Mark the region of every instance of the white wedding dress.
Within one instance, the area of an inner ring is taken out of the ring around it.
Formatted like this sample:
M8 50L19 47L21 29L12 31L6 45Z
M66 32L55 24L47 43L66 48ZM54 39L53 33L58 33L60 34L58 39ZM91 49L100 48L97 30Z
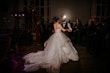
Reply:
M23 57L24 61L25 59L24 67L24 71L29 72L36 71L40 69L38 68L46 68L49 73L59 73L60 71L60 67L62 63L66 63L70 61L68 60L78 61L79 57L78 58L78 53L74 46L72 45L71 40L60 30L62 29L55 29L55 32L44 44L45 47L43 51L33 52L28 54Z

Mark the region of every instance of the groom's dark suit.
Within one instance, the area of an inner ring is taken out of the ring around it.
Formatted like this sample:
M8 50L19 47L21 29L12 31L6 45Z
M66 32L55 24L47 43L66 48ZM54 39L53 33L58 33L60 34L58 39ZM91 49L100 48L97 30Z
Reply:
M66 22L61 22L61 24L64 29L68 29L72 30L70 23ZM70 32L67 31L63 33L67 34L66 35L70 38Z

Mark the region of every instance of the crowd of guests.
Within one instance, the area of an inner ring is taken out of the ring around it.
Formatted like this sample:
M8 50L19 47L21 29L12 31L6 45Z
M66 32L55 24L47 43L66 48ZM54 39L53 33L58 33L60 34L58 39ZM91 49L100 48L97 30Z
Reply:
M100 22L98 18L91 18L93 19L89 19L87 23L86 25L85 23L85 27L86 37L85 35L86 39L86 43L87 51L89 52L98 55L96 54L100 55L100 53L103 54L101 53L106 54L108 52L109 53L110 52L109 47L110 49L109 41L110 43L110 29L109 31L110 25L109 26L110 22L110 18L108 18L104 20L101 22Z
M99 18L96 17L88 19L87 23L83 24L81 21L81 19L77 18L73 22L69 20L70 21L66 21L65 19L66 23L69 23L72 29L72 32L69 32L69 37L70 35L69 39L70 38L73 44L82 44L87 48L87 52L91 53L92 54L99 55L103 53L104 55L104 53L108 53L110 52L109 47L110 49L110 43L109 45L110 39L110 33L109 26L110 28L109 22L110 24L110 18L105 19L100 21ZM43 39L42 43L46 42L44 41L47 40L50 35L52 35L53 32L54 34L53 28L53 26L52 28L54 22L52 20L51 24L50 22L48 26L48 24L44 24L43 30L44 29L46 29L42 31L45 31L41 33L44 34L40 36L44 36L40 39ZM62 24L62 19L61 22ZM42 25L41 23L40 25Z
M104 54L109 54L110 52L110 28L109 30L110 26L110 18L104 19L106 20L101 21L97 18L92 18L88 19L87 23L83 24L82 23L80 19L78 18L76 18L74 22L68 21L65 22L68 23L69 23L71 28L72 28L72 32L69 32L69 37L70 35L69 39L70 38L73 44L84 44L84 45L86 48L88 53L90 53L94 55L99 55L103 53ZM43 46L44 43L49 37L50 36L54 33L53 26L54 21L52 21L49 23L47 23L43 20L37 20L35 23L35 27L33 30L31 25L27 25L22 29L21 30L19 26L15 26L9 35L10 38L8 38L7 44L9 43L8 47L10 47L10 49L8 49L8 54L10 53L16 55L20 55L18 54L22 55L22 53L23 53L25 49L20 48L22 47L32 45L34 41L35 42ZM5 47L4 51L1 52L0 57L1 59L1 56L6 53L2 53L5 52L6 52L7 55L7 49L6 44L4 47ZM0 48L4 48L3 47L1 47L0 45ZM2 41L1 44L3 44ZM9 59L11 58L9 57L8 57ZM34 33L35 35L32 34ZM61 21L62 23L62 20Z
M64 21L67 23L69 23L69 27L68 28L72 29L72 32L69 32L69 37L71 40L73 44L84 44L87 49L88 52L91 53L98 53L109 50L110 44L109 46L110 38L110 34L109 34L110 32L109 27L110 19L108 18L102 21L98 21L100 20L97 18L92 18L88 19L87 23L83 24L82 23L80 19L78 18L77 17L74 21L61 20L61 24ZM54 21L52 21L49 23L48 23L44 20L37 20L35 23L34 29L32 29L32 25L24 25L24 26L21 30L19 26L14 26L12 32L11 30L10 38L11 36L10 41L11 39L10 43L9 47L10 47L13 52L13 53L17 54L21 54L23 51L24 50L19 48L24 46L31 45L33 44L33 41L43 46L44 43L49 37L50 36L54 33L53 26Z
M73 31L71 32L69 32L69 37L71 40L73 44L82 44L86 47L88 52L91 53L101 53L101 52L109 50L109 44L110 40L109 35L110 37L109 30L110 25L109 27L110 20L109 18L102 21L102 22L97 18L92 18L88 19L87 23L83 24L82 23L80 19L78 18L76 18L73 22L69 20L70 21L64 20L61 19L61 25L64 22L70 24L66 26L68 27L64 27L67 28L71 28L69 29ZM20 29L18 25L16 28L16 25L13 29L11 33L11 38L10 47L16 55L17 54L21 54L23 51L24 50L19 48L21 47L31 45L32 45L34 41L35 42L38 44L43 46L45 41L54 33L53 26L54 21L52 21L49 23L48 23L44 20L37 20L35 23L34 29L33 30L31 25L26 25L25 24L24 29Z

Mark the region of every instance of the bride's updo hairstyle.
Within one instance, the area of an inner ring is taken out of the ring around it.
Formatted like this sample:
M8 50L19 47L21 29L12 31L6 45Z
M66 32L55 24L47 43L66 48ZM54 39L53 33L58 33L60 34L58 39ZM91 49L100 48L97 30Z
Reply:
M56 22L60 19L58 17L54 17L53 20L54 21Z

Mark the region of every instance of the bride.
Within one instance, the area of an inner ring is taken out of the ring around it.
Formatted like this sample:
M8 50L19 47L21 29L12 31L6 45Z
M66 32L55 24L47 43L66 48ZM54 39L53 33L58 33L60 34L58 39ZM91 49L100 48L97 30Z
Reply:
M55 33L44 43L44 47L45 47L43 51L33 52L28 54L23 57L24 61L25 59L24 67L24 71L29 72L36 71L40 69L41 68L46 68L49 73L59 73L60 71L60 67L62 63L66 63L70 61L69 60L77 61L79 60L78 53L74 46L72 45L71 41L63 32L69 31L67 30L69 29L64 29L59 22L59 19L58 18L54 18L55 23L54 23L53 27L54 25L54 29Z

